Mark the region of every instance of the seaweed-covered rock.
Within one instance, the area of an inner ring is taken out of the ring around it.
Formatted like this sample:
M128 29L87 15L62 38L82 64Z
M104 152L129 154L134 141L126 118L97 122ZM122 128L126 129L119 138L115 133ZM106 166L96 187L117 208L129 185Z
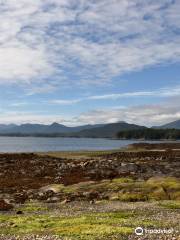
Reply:
M0 211L8 211L13 209L15 207L13 205L9 203L5 200L4 199L0 199Z

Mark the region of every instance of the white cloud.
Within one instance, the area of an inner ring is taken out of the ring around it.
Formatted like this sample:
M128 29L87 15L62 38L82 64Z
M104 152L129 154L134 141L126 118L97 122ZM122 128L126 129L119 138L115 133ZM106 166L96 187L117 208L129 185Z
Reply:
M70 126L74 126L86 124L109 123L121 121L125 121L131 123L142 125L151 126L156 126L171 122L180 119L180 98L176 96L176 97L171 98L167 101L164 101L159 104L139 105L126 107L119 106L111 108L98 109L90 111L82 112L79 116L71 115L67 115L54 113L47 113L47 111L43 111L39 112L23 111L5 111L2 109L0 109L1 119L1 123L14 123L18 124L27 123L40 123L49 124L54 122L58 122ZM62 104L72 104L69 102L62 102ZM15 104L16 108L18 105Z
M46 58L42 49L31 49L26 46L20 45L18 44L14 46L5 46L2 48L0 48L0 81L20 82L23 81L27 82L27 83L32 81L34 77L41 76L41 77L45 76L51 72L51 68L50 67L46 61Z
M57 114L52 114L48 115L37 113L32 112L14 111L8 111L4 113L2 111L1 114L1 123L8 124L14 123L16 124L35 123L46 124L50 124L54 122L58 122L64 124L72 124L71 120L70 122L70 117Z
M77 122L94 124L97 123L108 123L120 121L124 121L141 125L151 126L160 125L173 121L178 120L180 119L180 106L171 106L166 103L165 104L153 105L144 105L127 107L122 109L122 108L111 109L97 110L92 111L81 114L78 118L77 116L76 120Z
M62 99L58 100L54 100L50 101L50 103L60 105L72 105L78 103L82 101L82 99L67 100L62 100L64 99L60 100Z
M31 83L35 85L39 82L42 86L51 76L52 81L58 81L59 83L68 82L70 86L77 84L101 83L109 81L114 77L123 73L142 69L151 65L167 62L174 62L180 60L180 37L176 33L179 28L179 17L180 5L178 1L164 0L149 0L145 1L141 0L124 0L120 1L114 0L110 1L106 0L95 1L91 0L26 0L0 0L0 83Z

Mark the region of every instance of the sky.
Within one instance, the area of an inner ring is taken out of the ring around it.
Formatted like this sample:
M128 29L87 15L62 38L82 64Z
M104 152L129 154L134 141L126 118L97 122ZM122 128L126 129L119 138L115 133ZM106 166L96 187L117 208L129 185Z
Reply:
M70 126L86 124L107 123L121 121L149 126L159 125L180 119L180 0L174 0L60 0L0 0L0 123L14 123L18 124L27 123L41 123L48 124L56 122Z

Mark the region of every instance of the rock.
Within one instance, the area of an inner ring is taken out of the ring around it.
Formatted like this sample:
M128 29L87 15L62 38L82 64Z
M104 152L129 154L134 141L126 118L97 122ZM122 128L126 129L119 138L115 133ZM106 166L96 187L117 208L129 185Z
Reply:
M23 211L20 210L15 213L18 215L24 214L23 213Z
M61 204L65 204L71 202L69 201L71 200L66 198L65 200L61 202Z
M95 200L94 199L90 201L91 206L92 205L95 204Z
M9 203L5 200L4 199L0 199L0 211L8 211L13 209L15 207L13 205Z
M126 173L135 172L139 169L138 168L136 164L132 163L122 163L120 167L118 169L118 174Z
M24 204L25 202L28 198L28 196L26 192L22 192L14 194L14 199L15 203L17 203Z
M48 191L44 192L44 196L45 195L49 197L53 197L55 193L53 190L46 190Z
M59 201L59 198L57 197L51 197L53 198L48 198L47 201L47 203L55 203Z
M86 199L87 200L91 200L89 201L96 199L100 198L99 197L99 193L96 191L92 191L88 192L84 192L83 195Z
M27 191L27 195L29 200L32 199L36 199L37 197L37 192L38 191L34 190L31 189Z
M37 199L40 200L48 200L48 199L53 197L55 194L53 190L46 190L48 191L40 192L37 194Z

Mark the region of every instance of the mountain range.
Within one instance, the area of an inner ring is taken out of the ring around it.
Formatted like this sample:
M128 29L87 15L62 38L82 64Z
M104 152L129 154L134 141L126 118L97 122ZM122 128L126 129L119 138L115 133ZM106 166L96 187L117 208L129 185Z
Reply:
M180 129L180 120L176 120L178 121L174 121L166 124L159 127L157 128L166 129Z
M116 137L116 134L121 131L132 130L144 129L148 127L132 124L120 121L122 122L103 124L86 125L74 127L69 127L55 122L55 123L49 125L39 124L31 124L29 123L20 125L12 124L7 125L3 124L0 124L0 135L15 135L20 136L18 135L37 136L41 135L44 136L53 136L76 137L108 137L113 138L111 137ZM179 120L161 126L155 127L152 128L165 129L180 129L180 120Z
M129 130L134 130L143 129L147 127L131 124L124 122L118 122L116 123L105 124L104 126L96 127L89 129L85 129L77 133L77 137L95 137L93 138L102 137L108 137L113 138L111 137L116 137L117 133L117 132ZM76 135L75 133L74 135Z
M139 126L134 124L129 124L125 122L116 122L118 123L102 124L86 125L74 127L68 127L64 125L58 123L54 123L50 125L38 124L32 124L12 125L14 124L8 125L0 125L0 134L3 135L52 135L76 137L112 137L116 136L117 132L120 131L134 129L144 128L143 126Z
M50 125L38 124L30 124L30 123L19 125L12 124L8 125L0 124L0 133L6 134L16 134L14 133L21 134L48 134L67 133L72 133L81 131L85 129L90 129L92 128L104 126L103 124L91 125L86 125L74 127L67 127L67 126L54 122L56 123L54 123Z

